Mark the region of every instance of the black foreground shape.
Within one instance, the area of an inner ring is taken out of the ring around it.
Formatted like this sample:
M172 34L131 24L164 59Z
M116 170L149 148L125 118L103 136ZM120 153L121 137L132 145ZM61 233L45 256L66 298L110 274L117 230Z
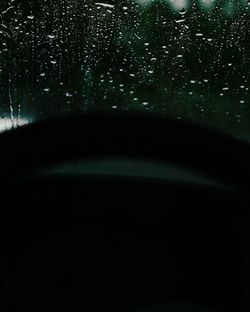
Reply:
M199 126L158 117L126 114L92 114L79 117L73 117L37 123L0 135L1 191L2 195L1 216L1 263L3 304L15 311L23 308L27 311L93 311L103 309L123 311L131 310L198 311L249 311L249 201L248 190L250 149L248 145L233 138ZM38 173L33 170L62 161L72 161L76 159L90 159L101 156L112 157L133 157L178 164L207 175L218 184L213 184L131 176L96 175L56 172Z

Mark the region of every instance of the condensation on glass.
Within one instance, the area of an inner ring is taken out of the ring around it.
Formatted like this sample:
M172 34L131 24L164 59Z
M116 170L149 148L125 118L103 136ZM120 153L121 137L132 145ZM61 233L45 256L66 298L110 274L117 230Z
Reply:
M250 59L249 55L250 37L250 0L122 0L118 1L68 0L9 0L0 0L0 130L22 125L33 120L74 113L104 110L137 110L157 112L181 119L189 119L221 128L233 134L250 135L250 100L249 91Z

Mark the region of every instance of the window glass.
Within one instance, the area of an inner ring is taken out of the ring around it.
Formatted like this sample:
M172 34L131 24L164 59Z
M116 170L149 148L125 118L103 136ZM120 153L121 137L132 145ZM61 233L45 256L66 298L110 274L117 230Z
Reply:
M164 114L180 119L189 119L220 128L234 135L248 136L250 132L249 92L250 58L249 54L250 38L250 0L144 0L97 1L89 0L26 0L1 0L0 13L0 130L42 118L82 112L105 110L128 111L139 110Z

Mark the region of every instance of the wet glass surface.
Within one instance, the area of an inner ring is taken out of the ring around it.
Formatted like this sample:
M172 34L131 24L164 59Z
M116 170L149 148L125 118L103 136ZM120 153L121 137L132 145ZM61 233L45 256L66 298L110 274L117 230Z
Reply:
M250 136L250 97L249 93L250 59L249 53L250 39L250 2L246 0L139 0L135 1L129 0L99 2L91 0L39 0L35 1L1 0L0 10L0 130L43 118L92 111L103 111L115 110L119 111L138 110L163 114L180 119L188 119L219 128L234 135Z

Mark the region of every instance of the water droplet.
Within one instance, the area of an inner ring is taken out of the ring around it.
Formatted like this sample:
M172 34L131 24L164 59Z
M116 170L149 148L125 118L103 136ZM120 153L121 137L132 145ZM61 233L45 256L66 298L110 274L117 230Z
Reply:
M179 19L174 21L177 23L181 23L185 22L185 19Z
M27 18L31 20L35 18L35 16L33 15L28 15Z
M185 15L187 11L185 8L182 8L178 13L181 15Z

